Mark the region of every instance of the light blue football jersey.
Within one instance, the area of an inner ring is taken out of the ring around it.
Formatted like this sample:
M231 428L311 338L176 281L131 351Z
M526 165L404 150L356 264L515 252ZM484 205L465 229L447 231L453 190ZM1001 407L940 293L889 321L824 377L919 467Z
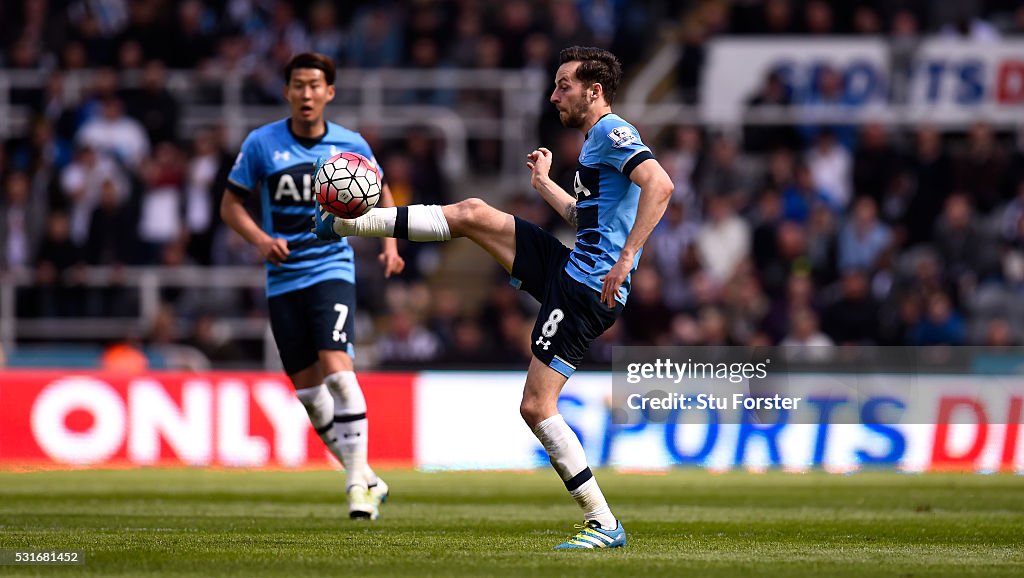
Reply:
M313 176L314 164L319 157L326 159L341 152L355 152L376 162L368 144L360 134L328 121L327 130L321 139L313 140L295 136L290 128L290 119L284 119L254 129L244 141L228 178L228 189L242 197L258 191L262 208L261 227L271 236L284 238L288 242L289 256L281 265L266 264L268 297L302 289L327 280L338 279L355 283L354 254L347 241L321 241L310 232L314 208Z
M643 161L653 158L652 152L642 141L636 128L615 114L609 113L604 116L588 131L581 152L573 187L577 202L577 233L575 245L566 264L566 273L575 280L600 292L604 278L618 259L636 219L640 189L628 176ZM625 304L629 291L631 278L630 274L615 299ZM642 250L634 258L632 270L636 269Z

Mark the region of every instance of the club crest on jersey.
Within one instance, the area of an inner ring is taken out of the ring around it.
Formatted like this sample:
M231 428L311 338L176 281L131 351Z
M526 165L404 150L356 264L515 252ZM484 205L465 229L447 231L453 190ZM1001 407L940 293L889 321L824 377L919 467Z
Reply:
M629 126L621 126L613 129L607 136L612 142L614 147L619 148L626 145L638 142L638 139Z

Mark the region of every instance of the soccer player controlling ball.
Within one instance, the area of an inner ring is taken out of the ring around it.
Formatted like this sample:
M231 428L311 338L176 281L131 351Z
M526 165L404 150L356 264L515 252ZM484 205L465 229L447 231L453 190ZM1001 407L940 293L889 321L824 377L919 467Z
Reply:
M556 548L595 548L622 547L627 540L622 526L612 513L592 473L580 441L558 412L557 402L561 389L583 358L590 343L612 325L621 312L628 296L630 272L636 268L644 243L667 208L673 188L671 180L641 140L636 129L610 110L621 75L621 64L611 52L596 48L572 47L562 51L551 98L565 127L579 128L586 136L574 182L574 194L569 194L549 178L551 152L542 147L527 155L533 188L578 232L572 251L540 227L486 205L481 199L470 199L451 205L377 208L354 220L338 219L318 207L313 229L323 239L350 236L395 237L418 241L443 241L466 236L490 253L511 275L513 285L530 293L543 304L532 333L532 354L520 410L523 418L541 442L566 488L584 511L584 524L576 535Z
M266 261L268 306L272 331L285 370L318 435L346 469L346 486L350 517L375 519L389 489L367 464L367 411L364 397L353 370L355 297L353 249L346 243L325 242L309 236L308 223L315 210L309 172L316 159L348 151L373 159L368 143L357 133L324 119L324 108L335 96L335 65L328 56L305 52L294 57L284 69L284 96L291 108L291 117L256 128L245 139L230 174L220 210L223 221L258 249ZM404 266L393 239L385 239L380 257L387 275L401 272ZM251 217L242 200L257 191L262 209L262 226ZM382 206L394 206L387 185L382 190Z

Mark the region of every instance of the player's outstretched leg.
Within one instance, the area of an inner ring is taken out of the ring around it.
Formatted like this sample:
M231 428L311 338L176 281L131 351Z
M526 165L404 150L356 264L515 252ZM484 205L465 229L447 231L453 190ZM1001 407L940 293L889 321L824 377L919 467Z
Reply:
M312 232L319 238L329 240L347 236L380 237L391 237L420 242L445 241L461 237L469 238L486 250L507 270L511 270L515 254L515 222L513 216L492 207L481 199L472 198L450 205L412 205L403 207L375 208L356 219L340 219L329 213L317 204Z
M612 548L626 546L626 534L621 524L614 516L588 464L584 450L577 436L557 411L557 398L567 378L534 357L531 361L520 411L524 420L530 427L547 452L552 465L563 481L566 488L584 513L584 524L575 526L579 530L573 537L558 545L555 549L575 549Z

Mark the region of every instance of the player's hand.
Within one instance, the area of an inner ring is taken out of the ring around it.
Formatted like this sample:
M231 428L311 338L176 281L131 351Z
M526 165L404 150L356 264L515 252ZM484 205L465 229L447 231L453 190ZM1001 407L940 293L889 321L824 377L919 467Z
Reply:
M378 259L384 268L384 273L386 278L402 273L405 266L405 262L396 249L390 249L386 248L379 254Z
M279 265L288 258L290 251L286 240L282 238L268 236L256 246L264 259L275 265Z
M548 178L552 160L552 152L544 147L540 147L527 155L527 166L531 171L531 183L534 187L538 186L539 182L546 178Z
M624 259L620 257L603 280L601 295L601 301L611 309L615 307L615 298L618 294L630 271L632 263L632 258Z

